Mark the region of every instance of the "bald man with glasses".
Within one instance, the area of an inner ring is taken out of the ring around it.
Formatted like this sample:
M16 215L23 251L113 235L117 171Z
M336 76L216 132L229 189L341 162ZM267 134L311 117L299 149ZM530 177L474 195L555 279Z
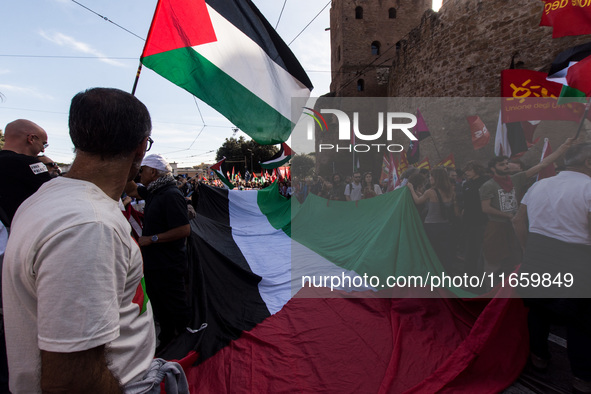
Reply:
M4 134L5 141L4 148L0 152L0 207L0 268L2 263L7 240L7 236L15 213L21 203L37 191L41 185L51 179L47 167L36 156L48 147L48 138L45 130L33 122L23 119L19 119L7 124ZM8 392L8 370L6 362L6 352L4 334L3 329L0 335L0 392ZM0 319L4 318L0 312Z
M4 211L8 221L5 226L9 227L16 211L22 202L38 190L41 185L51 179L48 169L37 157L39 153L44 152L48 145L48 137L46 131L38 125L31 121L23 119L19 119L7 124L5 131L5 144L3 149L0 153L0 190L0 208Z

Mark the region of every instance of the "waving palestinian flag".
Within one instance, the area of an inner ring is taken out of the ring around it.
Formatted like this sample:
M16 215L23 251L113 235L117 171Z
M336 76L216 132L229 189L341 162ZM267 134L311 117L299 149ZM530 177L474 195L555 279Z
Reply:
M215 173L218 177L223 183L225 185L230 189L234 189L234 186L226 176L225 177L221 168L222 163L226 160L225 156L222 160L210 167L212 171L216 172Z
M384 285L387 277L407 278L411 276L440 275L442 269L429 243L408 189L404 188L359 202L328 201L310 193L303 204L281 196L276 183L268 189L239 191L203 186L200 190L188 245L195 312L191 327L195 330L207 322L207 328L195 334L185 333L171 344L170 353L157 356L180 359L186 370L191 393L269 393L300 392L371 393L500 392L517 378L528 358L526 311L521 300L508 298L506 293L492 299L412 298L429 290L400 286L395 297L376 283L363 287L363 276L379 277ZM332 278L322 288L322 277ZM305 275L313 277L304 284Z
M295 153L286 143L282 143L279 151L272 157L268 160L264 162L260 162L260 167L267 169L274 169L279 167L288 162L292 157Z
M289 136L293 127L291 119L291 97L309 97L312 85L305 72L291 51L250 0L159 0L141 59L144 65L198 97L218 111L260 144L274 144L284 142Z

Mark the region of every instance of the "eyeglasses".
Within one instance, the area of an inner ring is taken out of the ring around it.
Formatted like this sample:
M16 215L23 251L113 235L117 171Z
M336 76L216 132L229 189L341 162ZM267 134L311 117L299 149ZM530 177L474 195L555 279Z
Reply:
M150 150L152 146L152 145L154 142L153 140L149 135L147 140L148 142L146 150L146 152Z
M49 145L46 141L45 143L42 143L44 148L45 149L46 149L50 146ZM34 134L31 134L27 136L27 137L31 136L36 138L40 140L40 137Z

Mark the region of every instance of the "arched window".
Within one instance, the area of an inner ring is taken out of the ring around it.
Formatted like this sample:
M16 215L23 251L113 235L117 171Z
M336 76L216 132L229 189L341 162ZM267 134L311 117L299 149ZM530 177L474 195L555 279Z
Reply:
M389 12L388 10L389 15L389 19L395 19L396 17L396 9L394 8L389 8Z
M371 45L371 51L372 55L379 55L380 53L380 43L377 41L373 41Z
M363 19L363 8L360 6L359 6L355 8L355 19Z
M357 91L362 92L360 91L364 91L364 81L363 79L359 79L357 82Z

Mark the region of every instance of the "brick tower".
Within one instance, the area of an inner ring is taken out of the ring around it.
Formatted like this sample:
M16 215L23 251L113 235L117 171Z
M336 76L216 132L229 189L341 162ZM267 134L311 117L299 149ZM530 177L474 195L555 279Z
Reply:
M424 12L432 7L432 0L333 0L330 12L331 42L331 70L332 74L331 91L338 97L387 97L390 67L396 50L396 43L412 29L418 25Z

